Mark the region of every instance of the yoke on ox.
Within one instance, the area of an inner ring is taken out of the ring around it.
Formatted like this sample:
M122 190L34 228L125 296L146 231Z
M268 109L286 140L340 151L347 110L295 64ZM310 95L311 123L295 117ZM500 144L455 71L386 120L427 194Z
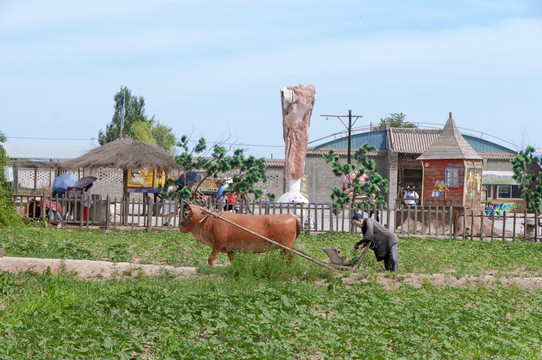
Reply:
M248 215L231 212L218 212L215 216L199 206L195 205L188 205L185 209L180 229L183 233L192 233L197 241L212 247L212 251L207 262L213 267L219 251L226 253L231 263L234 252L238 251L258 253L266 252L274 248L271 243L260 237L265 237L292 250L294 240L298 237L301 230L301 224L298 218L291 214ZM283 249L289 260L292 256L290 251ZM230 223L238 224L238 227ZM253 235L252 232L261 236Z

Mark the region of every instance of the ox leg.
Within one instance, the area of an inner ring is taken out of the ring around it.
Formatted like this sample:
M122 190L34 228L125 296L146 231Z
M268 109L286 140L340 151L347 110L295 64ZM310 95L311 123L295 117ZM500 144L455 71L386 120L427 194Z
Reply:
M208 259L208 261L209 265L214 266L216 258L218 254L219 250L218 248L213 248L213 249Z
M293 253L289 250L283 249L283 257L289 265L290 264L292 263Z
M234 253L232 252L227 252L227 253L230 263L232 263L234 257Z

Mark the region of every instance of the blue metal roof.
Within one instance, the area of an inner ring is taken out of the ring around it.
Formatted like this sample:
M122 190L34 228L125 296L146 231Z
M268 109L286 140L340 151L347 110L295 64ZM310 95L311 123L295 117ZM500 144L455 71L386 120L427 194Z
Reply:
M465 139L477 153L516 153L516 151L507 148L484 139L467 135L462 135Z
M388 150L387 137L387 130L381 130L377 131L354 134L351 139L352 145L352 149L356 149L367 143L376 148L376 150ZM516 153L516 151L510 149L481 138L475 137L468 135L462 135L465 139L477 153ZM342 138L336 139L317 146L315 148L323 148L346 149L348 142L347 136ZM424 130L418 129L419 133Z
M381 131L376 131L356 134L351 136L351 141L352 149L357 149L366 143L373 147L377 150L387 150L387 134L386 130L379 130ZM316 146L316 148L323 148L346 149L348 146L348 137L345 137L338 139Z

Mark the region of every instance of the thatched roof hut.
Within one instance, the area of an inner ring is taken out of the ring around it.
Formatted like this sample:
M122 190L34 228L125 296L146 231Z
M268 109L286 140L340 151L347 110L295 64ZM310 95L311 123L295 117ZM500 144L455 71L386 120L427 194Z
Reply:
M68 169L74 169L85 168L94 169L102 167L120 169L126 171L133 168L150 167L168 172L174 170L178 170L180 167L174 160L172 156L152 145L138 141L129 137L124 137L96 148L77 158L64 161L59 163L59 166Z
M8 165L14 167L14 168L43 169L56 169L58 163L56 163L49 161L44 161L22 160L15 160L9 159L8 161Z
M170 173L181 168L175 161L173 157L156 147L150 144L144 143L129 137L123 137L94 149L77 158L64 161L59 163L58 166L66 169L76 169L85 168L89 169L106 168L111 168L123 170L123 190L125 198L129 198L128 185L128 171L131 169L147 167Z

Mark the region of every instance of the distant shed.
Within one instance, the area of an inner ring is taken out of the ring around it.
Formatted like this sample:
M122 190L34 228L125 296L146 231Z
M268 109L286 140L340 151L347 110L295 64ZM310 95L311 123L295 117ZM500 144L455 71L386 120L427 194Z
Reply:
M422 193L422 205L435 205L461 207L480 207L481 203L483 167L483 157L478 154L461 135L454 121L451 113L439 138L417 159L422 161L423 174Z

